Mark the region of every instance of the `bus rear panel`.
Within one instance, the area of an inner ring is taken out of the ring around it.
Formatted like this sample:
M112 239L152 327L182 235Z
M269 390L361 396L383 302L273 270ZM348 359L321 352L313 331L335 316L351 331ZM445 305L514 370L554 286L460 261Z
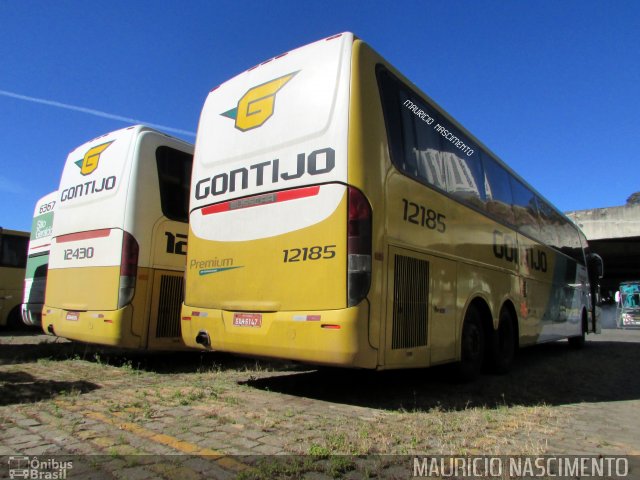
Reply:
M54 214L58 196L57 192L53 192L37 200L33 218L24 285L23 303L21 307L21 313L23 321L26 325L40 326L42 310L44 303L46 282L48 269L49 255L52 233Z
M186 198L181 180L190 177L191 159L191 146L145 127L137 126L110 133L81 146L70 154L63 173L60 186L60 207L57 213L51 250L43 328L48 333L79 341L127 348L156 349L184 348L179 329L179 308L183 294L182 280L186 253ZM176 212L181 196L185 205L183 214Z
M186 296L182 314L183 341L189 346L330 364L375 363L361 345L367 343L365 326L368 321L368 304L362 302L368 287L371 260L369 219L370 207L361 192L349 186L347 175L347 142L351 37L343 36L306 46L306 53L297 49L248 71L215 89L208 97L200 122L200 143L193 170ZM300 105L306 105L308 115L300 115Z

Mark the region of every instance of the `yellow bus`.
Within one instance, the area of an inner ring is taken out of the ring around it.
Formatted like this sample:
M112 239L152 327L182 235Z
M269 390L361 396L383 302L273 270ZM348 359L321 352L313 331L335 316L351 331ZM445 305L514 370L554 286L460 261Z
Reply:
M84 342L136 349L169 349L184 348L180 332L180 306L183 294L183 278L187 244L188 199L193 149L192 145L143 126L134 126L103 135L80 146L69 154L62 173L51 246L42 327L46 333Z
M27 252L29 240L29 233L27 232L4 229L0 227L0 327L18 328L22 325L20 309L27 257Z
M462 375L474 376L486 361L499 371L507 370L517 347L565 338L580 346L586 333L598 328L589 319L592 306L584 236L568 219L370 47L351 33L342 33L272 58L211 90L200 117L192 179L185 298L181 316L183 339L188 346L320 364L381 369L429 366L459 361Z
M28 247L28 253L24 283L23 302L21 306L22 321L27 325L40 327L42 310L44 302L46 282L55 208L57 203L58 192L52 192L39 199L36 203L32 224L31 234Z

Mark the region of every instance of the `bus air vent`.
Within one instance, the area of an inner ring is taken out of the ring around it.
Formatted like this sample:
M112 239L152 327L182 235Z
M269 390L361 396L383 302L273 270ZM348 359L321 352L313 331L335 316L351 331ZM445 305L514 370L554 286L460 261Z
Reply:
M181 336L180 325L180 318L181 304L183 296L183 287L184 281L182 275L162 275L160 283L160 292L158 310L158 315L156 333L156 338L169 338Z
M427 345L428 302L429 286L429 262L418 259L395 254L394 265L393 318L392 333L392 349L410 348Z

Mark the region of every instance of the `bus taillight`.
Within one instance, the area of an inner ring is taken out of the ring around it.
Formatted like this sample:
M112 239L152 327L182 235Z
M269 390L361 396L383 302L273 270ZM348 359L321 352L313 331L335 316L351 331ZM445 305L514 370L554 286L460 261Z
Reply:
M123 232L122 250L120 270L119 296L118 301L118 308L122 308L132 301L135 290L135 285L137 272L139 248L138 244L134 237L129 232Z
M371 220L372 214L370 205L362 192L355 188L349 186L348 212L348 306L355 306L364 299L369 292L371 277Z

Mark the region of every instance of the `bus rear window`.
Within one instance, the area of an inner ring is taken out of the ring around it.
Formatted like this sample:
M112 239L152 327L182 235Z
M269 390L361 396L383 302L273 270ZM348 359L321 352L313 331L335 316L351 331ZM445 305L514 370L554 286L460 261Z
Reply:
M160 187L161 205L163 215L172 220L184 222L188 222L188 212L191 174L193 159L192 155L167 146L160 146L156 151L156 157Z

